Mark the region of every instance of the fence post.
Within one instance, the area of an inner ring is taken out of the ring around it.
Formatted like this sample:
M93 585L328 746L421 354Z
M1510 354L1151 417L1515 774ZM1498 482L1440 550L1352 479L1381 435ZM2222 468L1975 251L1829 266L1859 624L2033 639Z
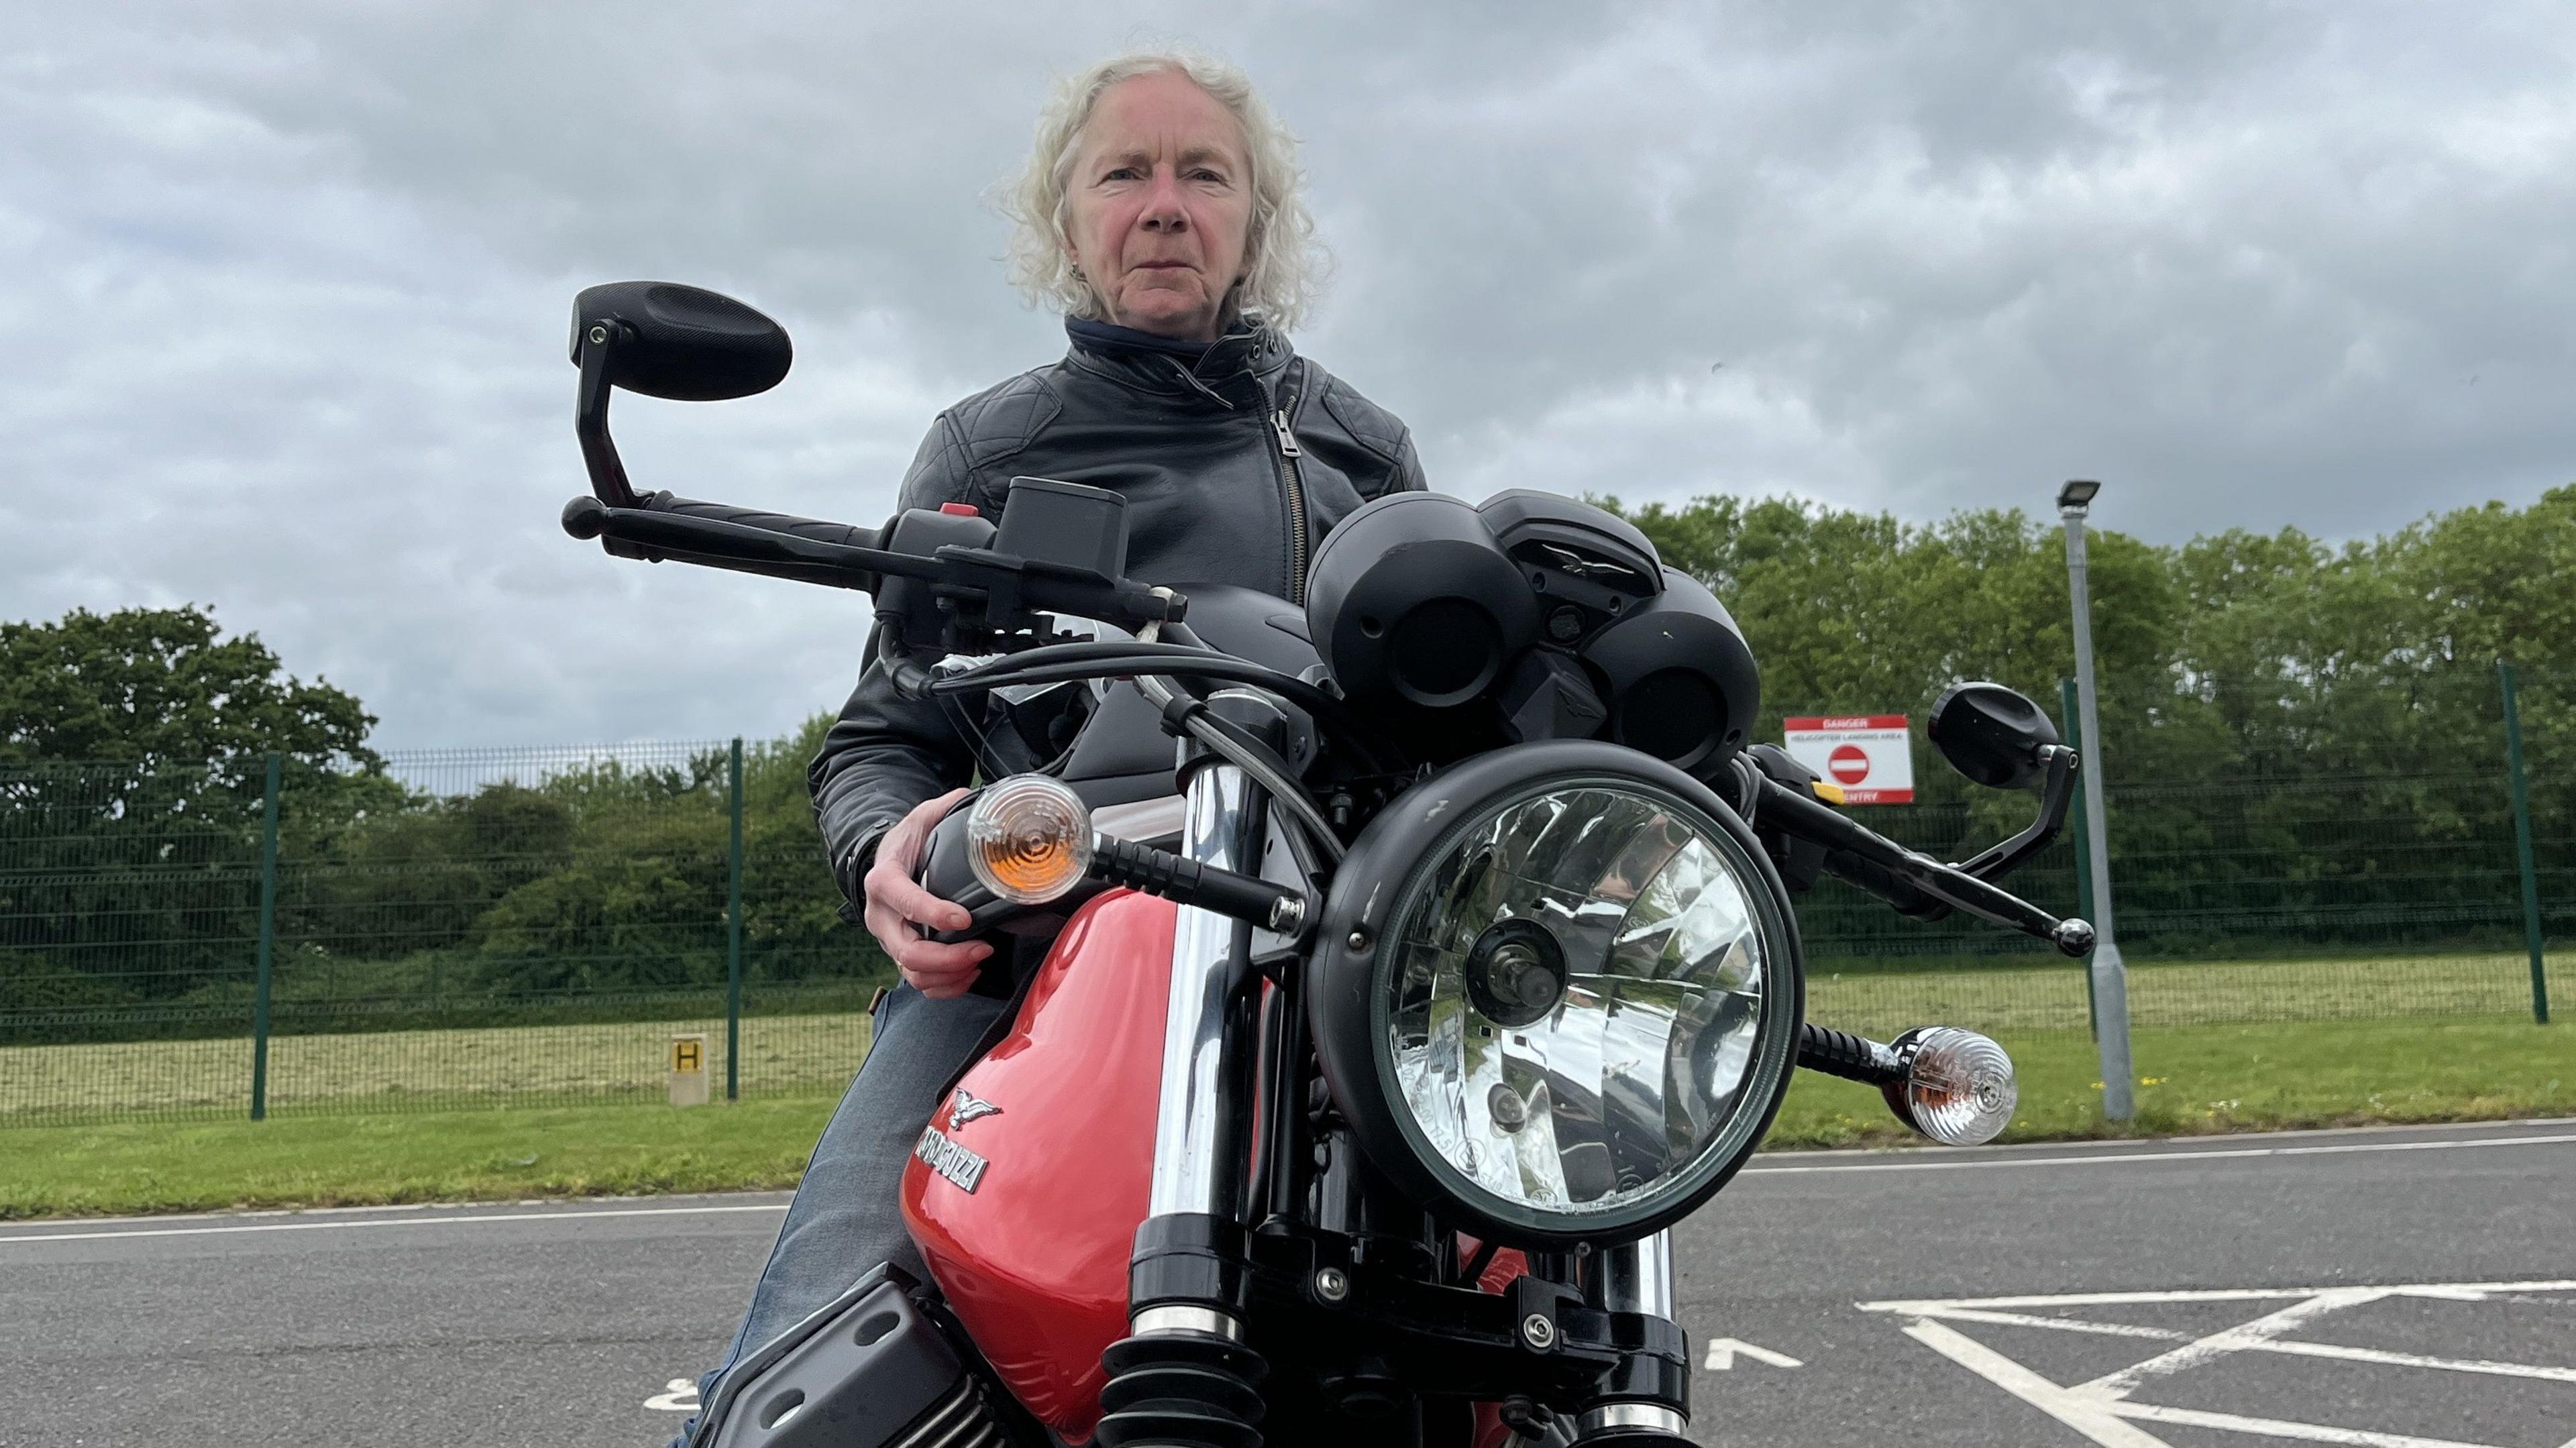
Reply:
M729 860L728 864L726 1081L725 1096L728 1101L738 1100L743 928L742 890L744 861L743 743L739 735L732 740L729 765Z
M2508 661L2498 660L2508 757L2509 779L2514 818L2534 1017L2537 1023L2548 1024L2549 1016L2545 966L2543 925L2517 703L2515 670Z
M276 907L279 810L282 758L278 752L269 752L265 761L265 771L253 1031L254 1035L250 1111L252 1121L265 1120L266 1106Z
M2084 793L2080 788L2074 794L2070 812L2076 861L2078 914L2088 921L2095 918L2093 881ZM2068 744L2081 756L2084 748L2076 682L2062 677L2060 692ZM2093 1039L2099 1041L2099 1022L2093 975L2088 965L2084 972L2089 1031ZM2080 767L2095 767L2095 761L2085 760Z

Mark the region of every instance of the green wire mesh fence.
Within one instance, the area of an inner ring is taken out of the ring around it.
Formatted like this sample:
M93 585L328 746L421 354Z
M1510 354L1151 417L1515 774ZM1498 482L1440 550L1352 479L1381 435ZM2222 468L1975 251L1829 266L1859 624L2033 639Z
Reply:
M573 750L447 750L391 754L377 773L285 759L279 772L265 1063L256 1037L267 762L0 767L0 1125L244 1115L254 1107L280 1115L666 1098L671 1037L703 1032L713 1094L752 1097L837 1093L866 1051L868 1001L891 974L870 941L842 921L805 801L803 745L697 742ZM2373 772L2169 778L2109 771L2106 815L2133 1020L2140 1026L2532 1014L2543 950L2576 934L2576 739L2565 694L2525 687L2525 788L2515 790L2500 730ZM1910 922L1829 879L1800 902L1814 1020L1879 1034L1938 1020L1997 1032L2085 1030L2086 972L2036 944L1970 921ZM2026 823L2031 797L1977 792L1945 774L1918 738L1919 803L1861 811L1871 826L1943 858L1961 858ZM2015 888L2061 913L2079 909L2073 831L2013 877Z
M866 1004L890 973L870 942L841 923L804 801L803 760L785 748L698 743L583 750L458 750L390 754L380 776L288 763L281 776L264 1071L255 1073L263 807L262 760L239 772L60 765L0 772L0 1123L426 1109L478 1104L666 1099L670 1037L703 1031L713 1092L755 1096L838 1091L867 1048ZM740 930L727 906L740 890Z

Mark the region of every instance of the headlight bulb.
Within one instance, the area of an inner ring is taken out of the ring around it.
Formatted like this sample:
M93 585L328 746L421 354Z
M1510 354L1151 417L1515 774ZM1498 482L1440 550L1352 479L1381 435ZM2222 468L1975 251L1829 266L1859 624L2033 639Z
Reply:
M1070 787L1049 775L1023 774L1005 779L985 790L971 809L967 825L970 864L976 879L996 896L1022 904L1042 904L1066 894L1084 878L1092 862L1094 842L1088 807Z
M1463 981L1473 1005L1500 1027L1522 1027L1544 1019L1553 1012L1564 996L1567 978L1564 951L1545 926L1531 919L1507 919L1482 932L1470 948Z

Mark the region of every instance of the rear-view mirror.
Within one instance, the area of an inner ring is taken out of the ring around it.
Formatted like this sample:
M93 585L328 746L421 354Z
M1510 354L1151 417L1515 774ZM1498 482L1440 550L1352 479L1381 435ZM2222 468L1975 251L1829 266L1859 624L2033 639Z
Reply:
M786 331L772 319L745 304L712 291L674 283L637 281L595 285L577 295L570 350L573 362L580 364L586 347L606 348L609 383L645 395L674 400L724 400L757 394L777 384L789 371L793 350Z
M1956 683L1943 692L1932 709L1927 731L1932 743L1958 772L1976 784L2003 789L2023 789L2039 778L2046 766L2042 751L2061 742L2056 728L2039 706L2027 697L2001 684L1983 681Z

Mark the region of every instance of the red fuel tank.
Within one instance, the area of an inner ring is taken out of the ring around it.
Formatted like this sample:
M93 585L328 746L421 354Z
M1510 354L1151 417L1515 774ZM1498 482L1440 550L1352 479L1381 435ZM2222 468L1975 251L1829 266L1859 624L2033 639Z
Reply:
M1087 1442L1100 1415L1101 1352L1128 1332L1128 1258L1148 1206L1175 908L1169 901L1121 890L1106 893L1081 908L1063 929L1030 988L1008 1036L936 1107L904 1176L902 1208L938 1287L1003 1381L1034 1415L1072 1443Z

